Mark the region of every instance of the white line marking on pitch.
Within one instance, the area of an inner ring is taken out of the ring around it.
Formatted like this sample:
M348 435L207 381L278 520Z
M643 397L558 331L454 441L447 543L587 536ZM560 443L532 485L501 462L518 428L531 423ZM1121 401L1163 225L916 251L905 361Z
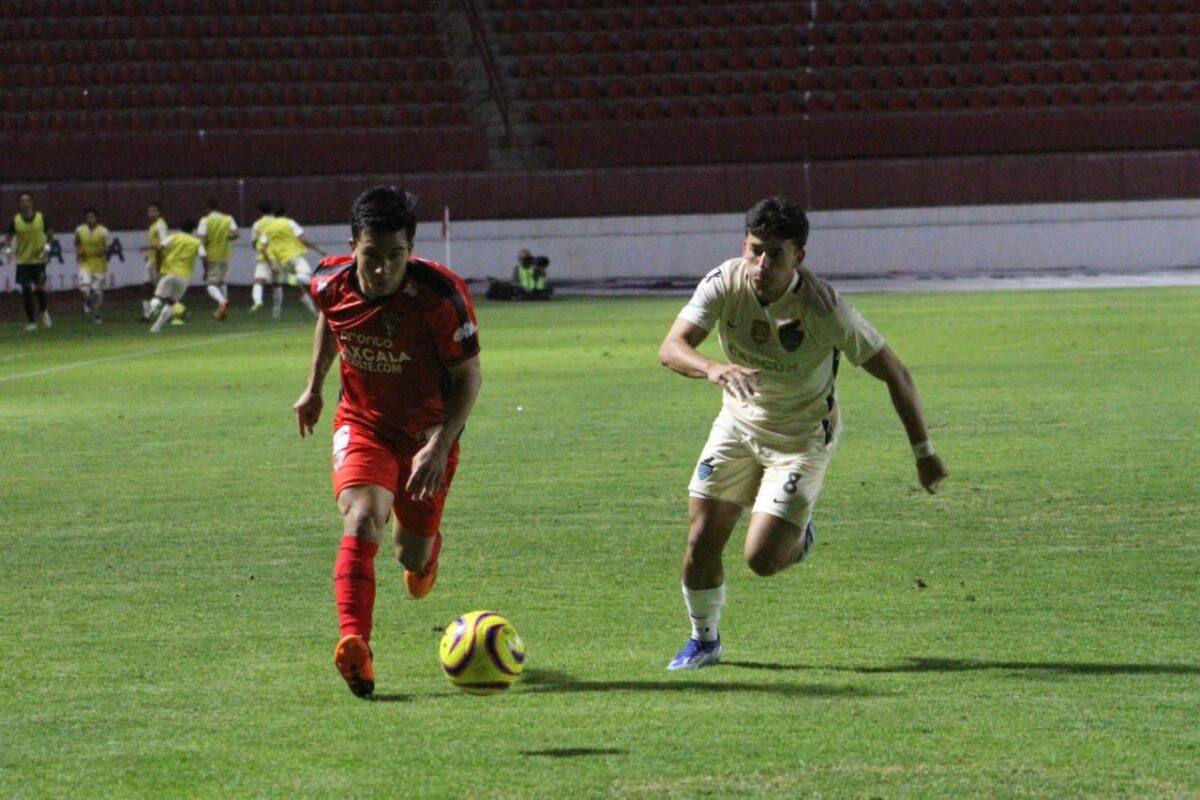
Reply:
M36 377L103 363L187 349L214 344L219 342L256 335L262 331L252 331L215 337L174 346L150 348L133 352L65 364L34 371L5 376L0 376L0 383L27 378Z

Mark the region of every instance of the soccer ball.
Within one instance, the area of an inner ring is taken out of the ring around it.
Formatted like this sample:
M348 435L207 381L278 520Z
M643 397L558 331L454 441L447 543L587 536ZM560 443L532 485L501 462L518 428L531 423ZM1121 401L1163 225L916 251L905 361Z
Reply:
M488 611L475 611L461 615L447 626L440 640L439 654L442 667L450 682L462 691L477 695L495 694L506 689L520 676L525 658L525 648L522 638L510 622L498 614Z
M180 320L184 319L187 314L187 308L182 302L176 302L173 306L172 312L173 310L172 318Z

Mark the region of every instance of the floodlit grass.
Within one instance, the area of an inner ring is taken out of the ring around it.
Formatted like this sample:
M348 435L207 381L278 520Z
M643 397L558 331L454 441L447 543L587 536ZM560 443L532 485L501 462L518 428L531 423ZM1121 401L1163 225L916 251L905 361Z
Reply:
M151 338L130 306L110 305L106 325L92 326L63 308L53 329L26 335L10 295L0 325L0 648L0 796L8 798L198 797L661 798L795 797L1200 797L1200 290L1161 289L853 297L913 371L950 478L936 498L920 493L905 440L882 385L848 365L839 384L847 428L817 509L818 550L810 562L764 581L740 563L740 532L727 551L726 663L692 675L663 669L688 634L678 586L687 480L718 404L716 388L672 375L655 363L658 343L684 299L573 299L533 305L479 304L485 385L463 441L463 458L445 518L447 543L437 590L423 602L405 598L399 568L382 554L376 616L377 702L354 699L330 663L337 632L330 577L340 530L328 480L328 415L316 440L299 440L290 411L308 370L312 323L293 303L283 321L250 318L243 304L220 326L204 316L206 299L190 297L199 320ZM503 697L459 695L439 674L435 630L462 611L492 608L514 620L530 648L526 676Z

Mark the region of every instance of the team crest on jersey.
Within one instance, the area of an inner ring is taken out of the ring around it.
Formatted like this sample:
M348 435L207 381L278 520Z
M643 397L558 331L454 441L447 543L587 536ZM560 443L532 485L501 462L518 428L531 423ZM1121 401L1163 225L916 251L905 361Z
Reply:
M453 336L453 340L456 342L460 342L476 333L478 329L476 325L472 322L468 321L456 330Z
M381 315L381 322L388 336L393 336L395 332L403 321L404 315L397 312L388 310Z
M803 342L804 336L804 331L801 326L802 324L800 320L795 320L781 325L779 329L779 336L782 346L789 352L793 352L797 350Z
M764 320L753 320L751 327L751 338L757 344L761 345L766 343L770 339L771 324Z
M697 475L701 480L705 480L711 476L715 469L713 463L714 457L709 457L709 458L702 460L697 467Z

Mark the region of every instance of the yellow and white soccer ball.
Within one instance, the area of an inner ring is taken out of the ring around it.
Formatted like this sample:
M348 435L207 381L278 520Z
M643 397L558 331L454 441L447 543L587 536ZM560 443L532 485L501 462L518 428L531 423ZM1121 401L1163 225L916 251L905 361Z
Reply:
M499 614L489 611L473 611L460 616L447 626L440 640L439 654L442 667L450 682L462 691L477 695L487 695L503 691L515 682L522 671L525 658L525 646L520 635L512 624Z
M187 307L181 302L177 302L173 305L172 312L172 319L181 320L185 318L187 314Z

